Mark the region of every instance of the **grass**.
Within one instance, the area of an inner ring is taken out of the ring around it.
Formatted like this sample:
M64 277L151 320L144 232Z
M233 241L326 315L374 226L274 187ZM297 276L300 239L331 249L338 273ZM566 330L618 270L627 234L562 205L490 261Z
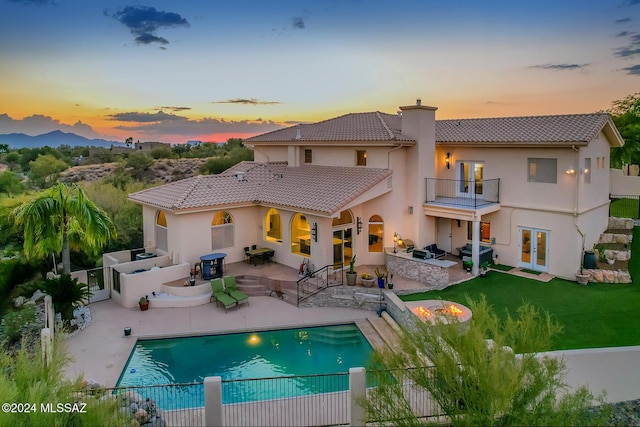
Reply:
M540 275L541 273L541 272L524 268L521 268L521 271L527 273L535 275Z
M516 309L526 301L547 312L559 323L563 326L563 331L553 342L551 350L612 347L623 346L640 345L640 264L637 260L640 255L640 227L635 227L632 248L632 260L628 263L633 280L633 284L615 284L591 283L586 286L579 285L575 282L555 278L546 283L495 271L490 272L487 278L475 278L439 291L433 291L407 295L400 298L405 301L428 299L442 299L466 304L467 295L476 301L483 293L498 315L504 318L507 311L515 315Z
M610 215L615 217L624 218L637 218L640 211L639 206L640 201L637 199L617 199L612 202L610 206Z
M503 264L491 264L490 266L492 269L504 271L509 271L515 268L515 267Z

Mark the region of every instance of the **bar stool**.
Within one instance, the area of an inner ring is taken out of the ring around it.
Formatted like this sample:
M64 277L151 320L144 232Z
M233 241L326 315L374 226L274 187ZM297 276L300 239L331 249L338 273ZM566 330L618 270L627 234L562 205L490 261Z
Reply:
M195 279L200 272L200 264L198 263L196 263L193 268L192 267L190 272L192 277Z

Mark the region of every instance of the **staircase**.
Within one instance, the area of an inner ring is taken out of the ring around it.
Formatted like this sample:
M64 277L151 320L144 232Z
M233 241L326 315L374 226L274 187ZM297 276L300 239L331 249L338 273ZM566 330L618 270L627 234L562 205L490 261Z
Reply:
M292 281L276 279L272 279L267 277L250 275L235 275L238 289L250 296L272 296L280 299L293 305L297 305L296 281Z

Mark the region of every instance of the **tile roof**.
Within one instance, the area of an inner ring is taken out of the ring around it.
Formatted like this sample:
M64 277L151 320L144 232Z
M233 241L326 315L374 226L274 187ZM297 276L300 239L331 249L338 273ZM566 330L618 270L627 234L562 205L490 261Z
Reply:
M391 175L393 171L386 169L305 165L298 167L288 167L285 162L262 163L242 162L219 175L202 175L133 193L129 195L129 199L136 202L176 212L251 204L262 204L330 215L337 213L346 205Z
M379 112L353 113L311 124L301 124L255 136L246 140L248 144L264 142L285 142L289 143L297 141L325 141L331 143L346 141L415 141L401 133L401 119L397 116Z
M436 141L442 143L485 143L510 144L587 143L595 137L611 119L607 113L512 117L451 120L436 120Z
M595 137L607 123L613 124L608 113L488 118L445 120L436 120L436 143L536 144L565 144L586 143ZM337 142L375 141L398 142L415 142L415 140L401 133L401 116L377 112L353 113L311 124L302 124L274 131L249 138L245 141L248 145L265 143L322 142L333 145Z

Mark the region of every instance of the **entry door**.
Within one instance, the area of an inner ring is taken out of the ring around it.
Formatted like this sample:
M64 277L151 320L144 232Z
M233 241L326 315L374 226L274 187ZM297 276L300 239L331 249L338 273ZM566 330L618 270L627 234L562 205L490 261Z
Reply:
M484 164L481 162L468 162L462 161L458 163L458 192L459 196L466 197L473 195L476 197L481 198L483 194L483 178Z
M549 231L531 228L520 228L520 262L518 266L529 269L544 272L548 272L548 253Z
M451 230L452 226L451 224L452 220L447 218L438 218L437 224L438 230L437 244L439 248L449 253L451 252Z
M350 261L353 255L353 245L352 228L344 228L344 229L333 230L333 260L335 268L347 265Z

